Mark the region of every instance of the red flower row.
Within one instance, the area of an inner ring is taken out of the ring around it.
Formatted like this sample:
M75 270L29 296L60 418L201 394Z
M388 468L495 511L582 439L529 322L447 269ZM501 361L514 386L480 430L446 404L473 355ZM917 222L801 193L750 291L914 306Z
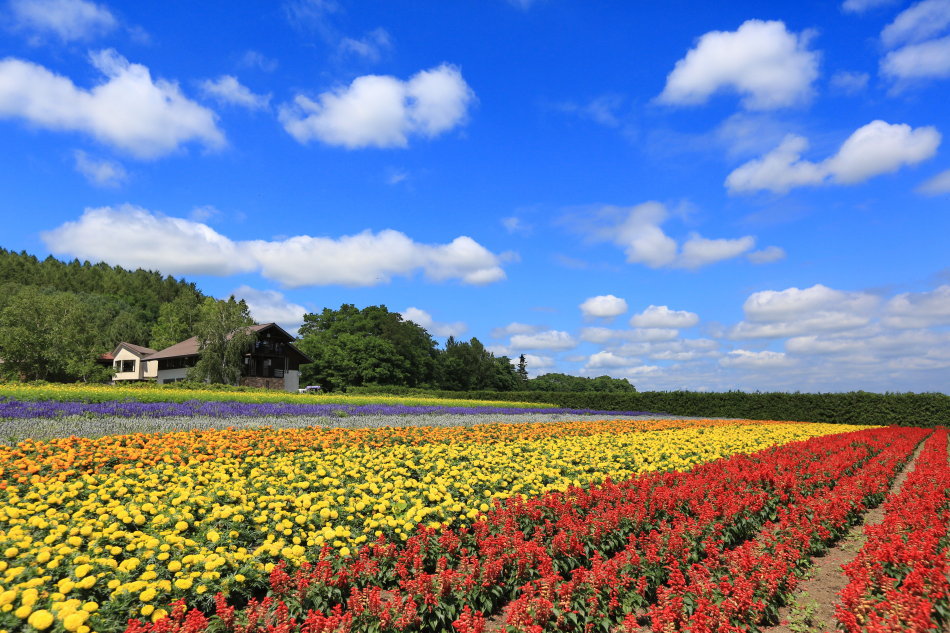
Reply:
M844 568L850 582L842 592L837 618L846 631L876 633L898 631L912 633L936 630L950 621L950 546L947 527L950 522L950 472L948 468L947 429L939 429L926 443L918 459L915 470L909 475L898 494L887 500L882 524L866 527L867 541L855 560Z
M802 476L795 484L787 487L780 503L768 516L758 515L749 522L703 522L685 516L669 530L631 540L624 550L610 559L597 561L588 569L576 570L568 582L552 576L523 589L522 596L508 607L506 620L508 632L532 631L614 630L621 621L627 630L640 630L637 616L649 615L656 631L727 631L740 622L756 623L771 615L796 580L789 573L807 563L808 556L837 535L864 509L865 500L878 500L902 460L906 459L925 431L913 432L914 439L901 438L901 433L888 429L806 441L818 470L801 469L794 461L777 460L773 466L788 477ZM864 458L868 445L876 455L872 462ZM738 500L742 492L729 489L725 491ZM832 448L830 452L813 449Z
M239 633L289 631L328 632L458 631L475 633L483 629L486 617L515 599L507 611L509 630L581 630L595 621L601 627L661 598L663 609L669 609L670 588L725 576L738 561L731 557L766 525L766 534L801 536L803 520L822 513L817 535L805 540L832 538L834 526L852 519L873 487L876 492L926 431L879 429L810 440L705 464L684 473L655 474L525 500L513 499L496 507L470 529L447 530L441 533L422 528L403 545L380 540L353 558L338 560L327 551L318 563L289 572L282 564L272 572L268 596L237 609L218 596L215 615L209 618L180 604L171 617L152 625L131 620L126 633L216 630ZM702 583L694 595L714 602L723 596L710 594ZM683 601L682 613L688 615L694 608ZM776 548L777 536L765 544ZM828 498L826 506L811 502ZM850 495L831 493L852 490Z

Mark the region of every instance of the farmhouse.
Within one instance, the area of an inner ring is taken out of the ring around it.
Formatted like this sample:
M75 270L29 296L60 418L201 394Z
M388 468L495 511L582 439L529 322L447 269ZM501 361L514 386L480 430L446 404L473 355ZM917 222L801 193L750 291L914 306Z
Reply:
M275 323L249 326L249 331L256 332L257 338L252 349L247 350L243 358L239 384L244 385L296 392L299 386L299 366L313 361L293 345L294 338ZM113 353L114 381L133 380L154 380L161 384L172 383L185 379L188 371L198 361L199 343L195 336L159 351L121 342Z

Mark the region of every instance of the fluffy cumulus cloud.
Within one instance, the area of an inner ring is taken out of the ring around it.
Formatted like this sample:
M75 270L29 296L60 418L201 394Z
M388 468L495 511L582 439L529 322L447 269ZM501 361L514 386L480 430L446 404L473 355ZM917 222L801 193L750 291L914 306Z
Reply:
M697 104L706 102L713 94L722 91L733 91L742 95L744 107L751 110L763 110L797 105L809 100L813 92L812 85L818 75L819 54L808 49L810 35L790 33L782 21L747 20L734 32L713 31L703 35L685 57L676 63L659 98L661 102L672 104Z
M577 342L568 332L555 330L547 330L535 333L517 334L511 336L509 347L512 349L562 351L572 349L577 346Z
M287 300L283 294L274 290L259 290L243 284L232 293L236 298L246 300L252 318L259 323L277 323L294 334L302 323L306 309L302 306Z
M939 35L950 26L950 0L924 0L913 5L902 12L888 25L884 28L881 34L881 39L884 45L890 48L909 43L914 43L927 40Z
M122 165L114 161L94 157L81 150L77 150L73 153L76 170L84 176L90 183L104 187L114 187L119 185L127 179L127 173Z
M603 351L592 354L589 358L586 364L586 368L611 368L631 366L638 363L637 359L617 355L609 351Z
M665 233L661 225L669 218L669 211L662 203L650 201L628 209L608 209L617 220L604 227L591 231L594 239L610 241L623 248L628 262L643 264L651 268L681 268L694 270L717 262L738 257L755 247L755 238L750 236L726 239L708 239L694 232L681 244Z
M696 326L699 322L699 317L696 313L680 310L672 310L667 306L657 306L652 304L643 311L631 317L630 324L635 327L646 328L686 328Z
M17 28L37 34L51 34L65 42L89 40L109 32L117 26L117 20L105 6L84 0L12 0L9 4L10 14L14 24Z
M779 291L767 290L754 293L743 304L745 319L729 330L729 337L736 339L779 338L794 336L816 331L834 331L852 329L869 324L873 310L879 302L878 297L863 292L849 292L833 289L820 284L803 289L794 287Z
M463 322L443 322L435 321L430 313L424 310L414 307L407 307L401 314L403 319L413 322L422 327L432 334L439 337L460 336L467 330L467 325Z
M883 75L895 81L897 87L912 81L950 77L950 35L945 35L950 27L950 0L924 0L911 6L899 14L881 33L882 44L890 50L881 61L881 71Z
M479 285L501 280L505 277L500 258L464 235L446 244L422 244L395 230L369 231L337 238L302 235L278 240L234 241L200 222L161 215L132 205L86 209L81 217L42 234L44 241L52 253L106 262L132 268L140 267L177 275L192 274L228 275L254 271L290 287L325 285L370 286L388 282L395 276L411 276L420 272L433 281L456 279L465 283Z
M881 63L881 70L884 75L896 80L913 80L938 79L950 77L950 36L906 46L888 53Z
M883 321L888 326L898 328L918 328L950 324L950 285L942 285L930 292L898 294L887 302L885 311L886 315Z
M743 164L728 175L725 184L731 193L748 193L765 190L777 193L786 193L793 188L829 184L849 185L864 182L878 175L895 172L905 166L918 164L934 156L941 141L941 134L932 126L913 128L906 124L890 124L881 120L875 120L852 133L833 156L816 163L802 158L801 153L809 147L806 138L794 135L787 136L778 147L762 157Z
M607 294L588 298L578 306L585 318L613 318L626 312L628 308L626 301L611 294Z
M313 141L349 148L378 147L382 148L407 147L411 136L434 137L463 124L467 118L469 107L476 97L455 66L444 64L418 73L406 81L391 76L369 75L358 77L348 86L322 93L315 100L299 94L292 104L286 104L279 109L279 118L286 131L301 143Z
M233 105L253 110L268 110L271 94L261 95L253 93L250 89L239 82L237 78L231 75L223 75L214 80L208 79L201 82L201 89L205 96L227 105Z
M729 352L728 355L719 360L719 364L725 367L733 367L743 369L763 369L787 366L792 362L784 352L766 351L752 351L739 349Z
M78 87L70 80L34 63L12 58L0 60L0 117L21 119L35 126L53 130L85 133L104 143L142 159L154 158L169 154L188 142L198 142L209 148L218 148L225 144L224 133L218 128L214 112L186 98L176 83L160 79L154 80L146 66L130 63L111 49L90 54L91 61L105 80L89 90Z

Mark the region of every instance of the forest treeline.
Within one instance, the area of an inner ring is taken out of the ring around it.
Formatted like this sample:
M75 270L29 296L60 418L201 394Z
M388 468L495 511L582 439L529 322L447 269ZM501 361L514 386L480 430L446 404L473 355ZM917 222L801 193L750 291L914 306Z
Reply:
M208 298L192 283L156 272L78 261L64 262L52 257L41 260L26 253L0 250L0 377L58 381L108 381L112 370L96 360L122 341L159 350L196 335L212 340L207 324L222 320L212 316L233 313L234 324L247 321L246 306ZM635 388L626 380L607 377L587 378L551 373L529 379L526 357L514 359L494 355L476 338L465 341L449 337L443 347L421 326L380 305L361 309L348 304L306 315L296 345L315 361L301 367L301 384L318 384L328 391L371 386L449 390L534 391L635 393Z

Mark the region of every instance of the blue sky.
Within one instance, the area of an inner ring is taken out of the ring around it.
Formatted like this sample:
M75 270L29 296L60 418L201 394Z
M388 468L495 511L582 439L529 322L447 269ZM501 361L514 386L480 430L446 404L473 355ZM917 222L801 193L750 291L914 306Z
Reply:
M950 0L807 2L656 3L553 0L387 3L308 0L202 3L200 10L165 4L72 0L0 0L0 246L33 253L154 269L195 281L207 294L246 297L256 318L295 328L304 313L347 303L389 306L437 335L476 336L498 354L527 355L531 371L627 377L641 389L946 391L950 380L950 190Z

